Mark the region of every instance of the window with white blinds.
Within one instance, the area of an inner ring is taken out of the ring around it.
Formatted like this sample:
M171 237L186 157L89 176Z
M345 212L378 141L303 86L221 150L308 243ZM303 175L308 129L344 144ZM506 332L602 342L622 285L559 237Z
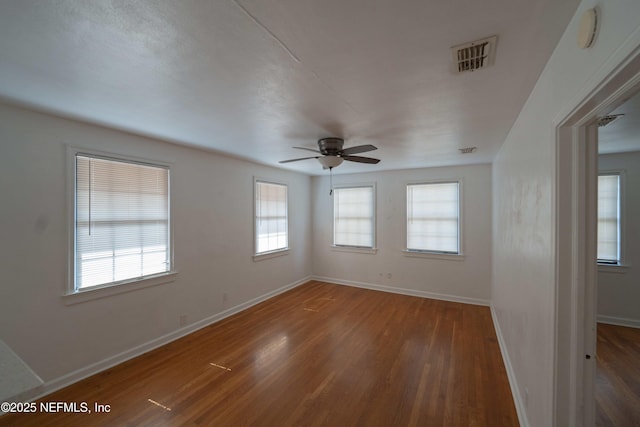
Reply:
M255 251L256 255L288 249L288 212L287 187L286 185L260 181L255 181L255 243L256 247Z
M76 290L97 286L130 281L171 271L170 259L169 171L167 167L75 154L75 211L74 250L75 254L74 269Z
M608 174L598 176L598 201L597 248L597 258L599 263L616 264L620 263L620 175L616 174Z
M333 193L334 201L334 246L373 248L374 244L375 215L374 190L374 186L360 186L362 187L339 188L335 188Z
M459 233L459 182L441 182L435 183L415 184L407 185L407 250L410 251L460 254Z

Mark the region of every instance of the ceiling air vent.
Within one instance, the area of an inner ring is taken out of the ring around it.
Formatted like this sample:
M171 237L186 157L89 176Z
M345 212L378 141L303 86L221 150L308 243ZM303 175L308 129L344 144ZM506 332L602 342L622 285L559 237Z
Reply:
M625 115L623 114L612 114L614 115L610 115L604 116L598 119L597 124L598 127L603 127L608 125L615 121L621 117Z
M477 147L473 146L474 147L470 147L460 148L458 149L461 154L470 154L476 151Z
M497 36L493 36L484 39L455 46L451 48L454 68L454 72L459 73L468 72L472 72L479 69L486 68L494 64L495 51Z

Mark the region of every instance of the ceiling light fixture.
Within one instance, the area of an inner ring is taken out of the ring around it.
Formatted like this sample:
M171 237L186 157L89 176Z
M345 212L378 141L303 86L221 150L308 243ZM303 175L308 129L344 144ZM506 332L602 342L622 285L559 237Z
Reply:
M343 163L343 158L336 156L327 155L327 156L322 157L318 158L318 160L322 165L325 168L333 168L338 166Z
M577 39L579 49L586 49L592 47L596 39L598 28L598 14L596 8L592 8L584 11L581 17L578 29Z

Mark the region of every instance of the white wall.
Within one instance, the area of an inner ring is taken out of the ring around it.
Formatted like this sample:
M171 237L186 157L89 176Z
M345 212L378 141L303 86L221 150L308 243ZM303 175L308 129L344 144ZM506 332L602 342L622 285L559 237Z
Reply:
M527 102L507 137L493 164L493 269L492 302L499 333L505 349L512 382L515 386L516 400L524 425L552 426L554 410L558 410L567 402L554 402L555 319L556 315L555 250L555 123L561 119L629 54L638 46L640 2L633 0L608 0L604 2L585 0L581 4L540 77ZM577 49L576 34L580 16L584 10L597 5L600 9L600 31L594 47L588 50Z
M606 268L598 272L598 319L607 322L613 322L640 327L640 152L599 155L599 169L603 171L614 170L623 170L625 177L624 194L621 194L624 221L623 240L624 263L627 267L615 272L616 268Z
M332 249L333 235L333 200L329 193L329 176L312 178L313 210L313 272L318 276L352 284L429 297L433 296L470 302L487 304L490 299L491 243L491 165L481 165L420 169L334 176L333 185L368 183L376 183L377 213L377 254L353 253ZM460 261L409 257L402 252L406 247L405 225L406 215L406 184L410 182L462 178L462 230L464 259Z
M180 315L186 315L189 324L207 319L223 311L311 276L310 177L113 130L0 104L0 242L0 270L3 276L0 291L0 337L47 383L82 369L91 371L90 365L180 330ZM68 306L61 296L66 289L68 244L65 175L65 144L172 163L172 194L175 252L175 262L178 272L175 282ZM291 254L257 262L253 262L253 175L289 182ZM228 292L228 302L223 301L223 292Z

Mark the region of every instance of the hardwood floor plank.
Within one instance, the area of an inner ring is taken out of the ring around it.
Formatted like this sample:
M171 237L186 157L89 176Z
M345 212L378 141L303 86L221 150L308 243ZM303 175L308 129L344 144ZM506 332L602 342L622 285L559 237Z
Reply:
M312 281L162 347L47 396L41 401L96 402L112 405L109 414L10 414L0 418L0 425L36 425L40 427L67 425L97 426L104 425L279 426L518 426L517 417L489 310L485 307L386 293Z
M640 329L599 323L597 331L597 363L596 386L596 426L635 427L640 426Z

